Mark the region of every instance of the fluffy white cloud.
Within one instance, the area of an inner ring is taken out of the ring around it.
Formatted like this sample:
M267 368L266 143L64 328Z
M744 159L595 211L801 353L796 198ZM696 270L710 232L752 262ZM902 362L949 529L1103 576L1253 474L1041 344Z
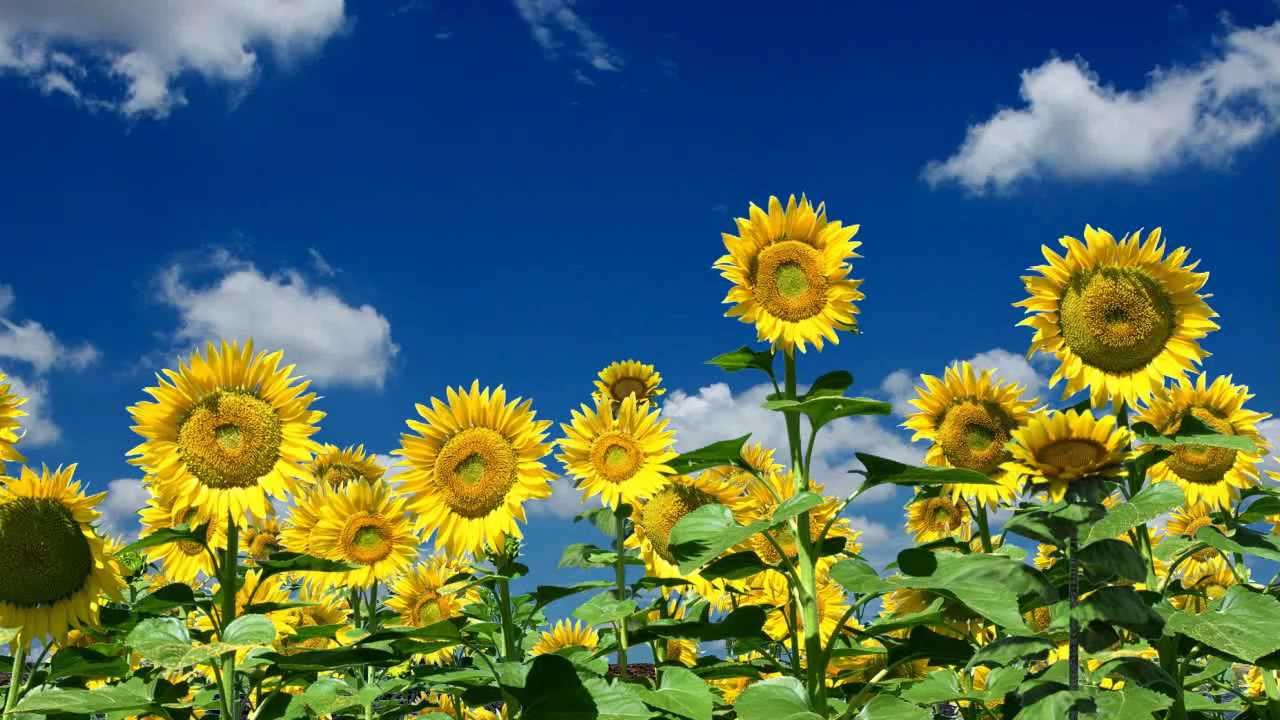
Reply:
M913 544L902 528L895 528L863 515L852 515L850 519L851 526L862 533L859 540L863 547L861 554L869 562L878 569L895 560L898 553Z
M390 322L371 305L350 305L329 288L309 284L298 272L290 271L268 277L251 265L224 258L217 263L225 272L209 286L192 286L188 281L186 268L176 263L161 275L161 299L179 312L178 342L202 343L209 340L251 338L262 348L284 348L287 362L297 363L299 371L321 384L381 387L398 350L391 337Z
M1048 398L1048 377L1023 355L1011 352L1002 348L994 348L967 359L977 370L995 370L995 376L1005 382L1015 382L1025 386L1027 397L1039 397L1042 401ZM918 410L908 402L916 396L915 387L919 382L919 373L905 369L899 369L889 374L881 383L880 390L893 406L896 414L904 417ZM926 372L941 377L946 368L936 368ZM1038 354L1036 362L1048 364L1054 361Z
M1280 418L1272 418L1259 423L1258 428L1260 433L1268 444L1269 452L1261 466L1264 470L1280 472L1280 434Z
M345 28L344 0L93 0L19 0L0 4L0 72L7 70L26 76L45 94L61 93L91 108L107 108L129 116L163 117L187 101L177 82L180 75L197 75L244 92L260 70L259 50L268 47L279 61L288 62L316 48ZM106 89L122 85L123 95Z
M575 488L571 479L564 477L559 477L552 482L552 495L544 500L538 500L527 503L525 507L530 516L546 516L571 519L578 514L601 506L597 496L585 502L581 498L581 492Z
M137 512L147 503L148 493L139 478L123 478L110 481L107 487L107 496L98 508L102 514L101 523L102 529L111 534L124 539L131 540L136 538L139 530Z
M514 0L515 7L528 25L535 40L549 56L556 57L563 43L562 38L568 36L576 46L578 56L591 68L597 71L619 71L623 65L622 61L603 39L593 31L575 10L573 0ZM579 82L591 83L591 79L579 70L574 73Z
M1280 23L1251 29L1231 29L1219 40L1216 55L1195 67L1153 68L1143 88L1126 91L1107 85L1081 60L1052 59L1020 74L1023 107L1002 109L985 121L970 127L962 146L947 160L930 162L922 175L932 185L953 180L973 192L1006 189L1021 179L1048 176L1075 178L1102 176L1138 178L1185 163L1222 164L1280 126Z
M57 442L61 436L61 429L54 421L51 415L51 404L49 400L49 383L44 379L27 380L18 376L6 373L11 392L28 399L21 409L27 415L19 419L23 434L20 448L46 446Z

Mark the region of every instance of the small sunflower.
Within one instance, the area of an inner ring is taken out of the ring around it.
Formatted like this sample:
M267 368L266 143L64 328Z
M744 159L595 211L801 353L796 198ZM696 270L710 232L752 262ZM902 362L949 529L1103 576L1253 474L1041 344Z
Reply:
M613 362L599 372L595 384L594 399L607 399L620 403L629 396L635 396L638 402L649 402L664 394L665 390L661 386L662 378L653 365L646 364L633 360Z
M290 623L297 631L310 627L342 625L349 621L351 614L350 604L343 593L330 589L321 589L303 585L297 600L308 605L291 610L292 617ZM313 637L296 639L292 635L282 638L278 638L277 642L285 653L293 653L309 650L329 649L337 646L337 642L331 637Z
M400 615L400 624L410 627L423 627L461 616L464 606L480 601L479 593L473 588L467 588L465 582L449 582L456 576L473 571L467 563L453 560L442 554L438 554L418 564L391 583L390 588L391 595L386 602L386 606ZM425 655L420 659L431 664L440 664L452 657L456 647L450 646Z
M313 546L312 540L314 531L325 509L331 503L331 497L335 492L329 485L316 485L306 492L294 495L292 499L293 503L280 534L280 545L288 551L316 556L317 552Z
M281 547L280 535L281 531L278 520L273 515L263 519L253 518L249 521L241 538L246 553L253 562L260 562L268 559L272 553L278 552Z
M667 429L667 421L661 417L658 410L629 396L615 409L613 403L597 401L595 410L583 405L580 412L571 410L572 423L560 425L566 437L558 440L562 453L557 456L571 476L577 479L585 500L598 494L606 506L616 509L621 503L634 504L639 500L651 497L663 487L672 469L665 464L679 455L672 449L674 431Z
M96 625L103 596L118 600L124 584L118 562L106 552L105 543L93 527L101 515L96 508L107 493L86 496L74 478L75 464L50 471L46 466L39 474L24 465L18 478L0 478L0 627L22 627L24 640L29 641L51 637L56 643L72 628Z
M416 409L425 422L406 421L415 434L402 434L402 446L394 453L404 457L408 469L397 477L412 498L410 508L418 517L418 526L438 535L436 542L452 555L502 548L507 537L522 538L518 521L525 520L524 502L549 497L552 491L550 483L554 476L541 461L552 449L545 441L550 422L537 420L530 401L517 398L508 402L504 387L481 389L477 380L469 390L447 388L447 403L432 397L430 407L419 404Z
M805 352L809 343L821 351L825 339L838 344L837 330L856 331L857 301L863 299L860 280L850 279L850 259L861 257L854 252L862 243L852 239L859 230L859 225L843 226L840 221L828 221L824 204L813 207L803 195L799 203L791 195L785 209L777 197L770 197L767 211L751 203L748 218L737 218L738 236L722 233L727 253L716 261L714 268L733 284L723 303L733 305L725 315L755 325L758 338L791 353L796 349Z
M1201 571L1194 575L1184 575L1181 582L1185 593L1173 595L1169 600L1170 604L1179 610L1194 614L1204 613L1213 602L1224 596L1229 588L1237 583L1237 579L1231 568L1223 558L1220 556L1202 565Z
M25 458L16 450L15 445L22 438L18 431L19 425L19 418L28 414L20 409L27 399L12 392L10 383L6 382L7 377L4 373L0 373L0 463L9 462L24 462Z
M1012 433L1011 459L1002 468L1035 485L1047 485L1050 496L1054 501L1062 499L1070 483L1088 477L1116 477L1123 471L1123 462L1127 456L1130 437L1128 430L1117 426L1116 417L1109 415L1097 420L1092 413L1069 410L1034 414L1027 424Z
M130 451L130 461L152 476L157 490L176 501L180 509L194 508L201 519L230 513L239 518L249 513L263 518L271 511L270 497L282 499L311 480L304 467L316 447L311 438L323 413L309 408L316 398L314 393L303 394L310 383L291 376L295 366L281 366L282 352L253 354L252 342L242 345L223 342L220 348L210 343L204 356L196 352L175 371L166 369L158 385L145 390L156 402L141 402L127 409L137 424L132 429L146 440Z
M1159 227L1142 242L1138 232L1117 241L1109 232L1085 226L1085 243L1068 235L1059 240L1067 252L1062 257L1043 245L1042 252L1049 264L1031 268L1040 274L1022 277L1030 297L1015 304L1031 315L1020 323L1036 330L1029 353L1053 353L1061 363L1050 379L1050 388L1066 380L1064 398L1088 387L1092 404L1098 408L1110 400L1117 406L1147 398L1164 383L1165 377L1180 378L1208 355L1196 342L1219 327L1211 318L1217 317L1199 292L1209 275L1193 271L1198 263L1184 264L1190 251L1180 246L1166 257Z
M1226 528L1213 522L1209 514L1209 507L1203 504L1196 504L1177 508L1170 515L1166 527L1168 533L1192 539L1201 528L1212 526L1226 533ZM1196 552L1182 562L1179 567L1183 574L1189 576L1197 576L1211 570L1211 565L1221 557L1215 548L1206 547Z
M341 448L331 444L324 444L312 459L309 468L316 481L328 485L334 489L339 489L351 481L363 479L371 483L375 483L383 479L386 469L377 462L375 457L366 453L363 445L349 446Z
M543 632L531 651L535 655L548 654L567 648L576 647L593 650L598 646L599 640L597 632L588 625L561 619L549 631Z
M213 578L215 574L213 555L226 547L226 515L215 515L202 522L193 508L180 509L171 499L153 492L146 505L139 511L141 535L145 537L157 531L185 524L193 531L204 527L204 543L188 540L148 547L143 552L148 562L159 562L164 576L172 582L178 582L194 586L205 578Z
M1182 377L1176 386L1158 389L1147 404L1135 417L1135 421L1147 422L1163 433L1175 432L1186 416L1194 417L1219 434L1245 436L1255 444L1255 452L1247 453L1225 448L1191 445L1175 447L1171 456L1151 467L1152 481L1175 481L1183 491L1188 504L1205 503L1215 508L1226 508L1239 498L1240 490L1257 485L1259 481L1258 465L1269 448L1256 426L1271 415L1244 409L1244 403L1253 397L1245 386L1232 385L1230 376L1219 376L1209 385L1203 372L1194 382Z
M372 484L363 480L348 483L342 490L330 494L330 503L322 509L320 518L311 535L310 543L320 556L348 563L358 568L334 577L334 584L366 588L378 581L386 580L405 570L414 562L420 540L406 512L406 499L393 491L384 483Z
M915 431L912 441L929 440L932 444L924 458L929 465L970 469L987 475L998 481L995 485L960 483L946 485L941 489L957 502L962 498L971 498L990 507L1012 501L1017 493L1017 480L1001 467L1011 457L1006 447L1013 430L1026 423L1036 399L1023 399L1024 387L1018 384L997 382L991 369L976 372L967 361L947 367L942 379L929 375L920 376L925 387L916 387L917 397L909 402L920 410L907 418L904 427Z
M972 522L968 507L943 496L912 500L906 507L907 514L906 527L914 536L916 541L924 543L947 538L955 538L966 541L970 539L972 532Z

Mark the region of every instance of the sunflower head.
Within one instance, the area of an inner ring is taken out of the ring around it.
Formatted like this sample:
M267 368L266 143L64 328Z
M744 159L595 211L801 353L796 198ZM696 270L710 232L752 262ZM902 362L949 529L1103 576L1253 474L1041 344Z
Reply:
M1201 565L1194 574L1189 572L1183 575L1181 582L1183 592L1170 598L1171 605L1180 610L1194 614L1204 613L1212 603L1224 596L1229 588L1238 582L1235 574L1225 560L1220 555Z
M640 402L649 402L664 394L666 390L661 387L662 377L652 365L633 360L627 360L612 363L600 371L595 382L593 398L611 400L619 404L628 397L633 396Z
M1020 323L1035 329L1030 351L1054 354L1061 363L1049 382L1051 387L1066 380L1065 398L1087 387L1093 405L1132 403L1149 397L1169 377L1179 378L1208 355L1197 342L1219 326L1211 319L1216 316L1199 293L1209 275L1193 271L1197 263L1185 264L1190 251L1181 247L1167 254L1159 227L1148 235L1145 243L1138 232L1117 241L1109 232L1086 226L1084 242L1068 235L1059 241L1067 252L1061 256L1045 246L1041 250L1048 263L1031 269L1038 274L1022 278L1030 297L1014 304L1025 309L1029 316Z
M1226 533L1226 528L1214 522L1210 514L1210 507L1202 503L1177 508L1170 514L1166 527L1167 533L1193 539L1199 530L1205 527L1215 527ZM1181 570L1188 575L1198 575L1210 569L1209 565L1220 557L1218 551L1211 547L1206 547L1194 553L1180 564Z
M324 444L314 456L309 466L309 471L318 483L323 483L335 489L339 489L349 482L362 479L372 483L382 480L387 470L377 462L375 457L366 453L363 445L348 446L343 448L330 444Z
M672 470L666 463L677 456L673 449L674 432L667 429L667 421L661 417L658 409L629 396L619 404L597 400L594 410L584 404L580 411L572 411L572 423L561 425L565 436L558 441L562 452L557 457L564 465L569 475L577 479L586 499L598 495L607 507L616 508L623 503L632 504L652 496L665 485Z
M281 548L280 536L281 532L278 520L274 517L269 517L261 520L254 518L249 521L242 539L249 558L256 562L264 561Z
M806 198L790 197L785 209L777 197L770 197L767 211L751 203L747 218L736 219L738 235L722 234L727 252L713 266L733 285L723 302L732 306L725 315L756 326L758 338L791 353L797 348L803 353L810 344L820 350L825 339L838 344L837 330L856 331L857 301L863 299L860 280L850 279L850 262L861 243L852 239L860 226L843 226L840 221L828 221L823 203L815 208Z
M407 515L406 500L384 483L374 484L361 480L347 484L341 491L331 494L329 504L321 509L321 515L311 534L310 543L318 555L354 565L355 569L343 574L336 583L365 588L378 581L389 579L408 568L416 556L419 537Z
M535 655L552 653L566 648L578 647L593 651L598 645L599 639L595 630L589 626L576 621L560 620L548 631L543 633L531 651Z
M451 559L443 554L438 554L416 565L408 572L397 578L391 585L391 596L387 601L387 606L400 614L400 624L411 627L424 627L462 615L463 606L479 600L479 595L475 589L453 578L472 572L470 564Z
M75 465L50 470L46 467L39 473L22 466L19 478L0 479L0 626L23 628L25 639L62 639L70 628L95 624L103 596L118 599L123 583L119 564L106 550L105 542L93 528L100 515L96 509L106 493L86 497L73 477Z
M946 538L956 538L967 541L972 533L971 519L967 507L946 497L939 496L913 500L906 506L907 514L906 526L913 534L917 542L930 542Z
M304 586L299 594L298 601L307 605L289 610L292 616L290 624L299 631L305 628L347 624L351 613L350 604L341 592ZM277 640L283 651L290 654L307 650L318 650L331 648L337 645L333 638L324 636L306 637L298 639L292 636L286 636Z
M1024 427L1012 431L1011 459L1002 468L1031 484L1046 486L1052 500L1061 500L1071 484L1090 477L1104 478L1118 476L1123 470L1123 461L1127 458L1130 433L1126 428L1118 427L1114 416L1108 415L1098 419L1091 412L1053 411L1035 413Z
M19 419L27 414L20 408L28 399L11 391L11 384L7 381L7 376L0 372L0 463L7 462L22 462L26 459L14 448L16 444L21 438L19 431Z
M309 409L317 395L305 392L309 383L292 376L294 366L281 366L282 353L253 352L252 344L222 343L220 347L209 344L204 354L195 353L175 371L167 370L156 386L145 389L155 402L141 402L128 409L136 424L133 428L145 441L130 451L130 461L151 475L157 488L184 508L194 508L201 518L225 514L266 516L270 511L270 497L281 499L312 479L303 467L316 447L310 439L324 413Z
M206 546L215 551L226 547L227 520L224 515L211 516L205 521L200 520L195 508L183 508L166 495L155 492L154 482L149 479L143 483L152 492L147 503L139 512L141 533L145 536L160 530L172 528L182 525L194 532L202 534L203 543L195 540L186 540L149 547L143 551L148 562L159 562L165 576L175 582L194 584L204 578L212 578L215 574L213 560Z

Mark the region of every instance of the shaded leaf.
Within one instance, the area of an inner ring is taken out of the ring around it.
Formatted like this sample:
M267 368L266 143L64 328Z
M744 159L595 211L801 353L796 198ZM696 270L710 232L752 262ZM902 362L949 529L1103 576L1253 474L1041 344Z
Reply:
M931 720L934 716L932 711L918 706L887 694L881 694L876 696L859 711L856 720Z
M659 689L655 691L638 686L636 690L643 701L652 706L691 720L711 720L714 702L713 694L704 680L687 669L679 667L670 667L662 669Z
M733 705L739 720L821 720L820 716L810 711L808 706L806 690L801 682L793 677L776 677L754 683L744 690Z
M735 439L720 441L680 455L666 464L677 474L688 474L715 467L734 466L749 469L742 458L742 449L750 435L748 434Z
M1127 501L1120 503L1108 511L1105 516L1095 523L1082 543L1082 548L1103 540L1112 539L1143 523L1148 522L1184 503L1184 494L1175 482L1163 482L1146 486Z
M848 591L860 594L874 594L888 592L895 588L892 584L882 579L872 566L864 560L856 558L847 558L836 563L830 568L829 575Z
M1280 602L1273 597L1255 592L1238 585L1230 588L1218 604L1202 614L1174 613L1166 620L1165 633L1185 635L1211 648L1251 664L1263 656L1280 650L1280 635L1275 629L1280 626Z
M1237 528L1230 537L1224 535L1216 527L1206 526L1197 531L1196 540L1228 553L1235 552L1257 556L1280 563L1280 538L1262 534L1247 528Z
M1119 579L1140 582L1145 581L1148 568L1147 563L1133 546L1120 540L1104 539L1088 545L1078 551L1078 562L1095 577L1104 580Z
M1055 648L1054 643L1041 637L1007 636L994 641L978 649L969 663L970 668L978 665L1005 666L1020 661L1042 658Z

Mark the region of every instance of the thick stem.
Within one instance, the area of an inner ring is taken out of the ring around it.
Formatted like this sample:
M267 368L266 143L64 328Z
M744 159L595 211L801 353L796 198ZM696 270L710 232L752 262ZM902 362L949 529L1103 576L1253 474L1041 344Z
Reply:
M798 514L792 525L796 538L797 560L805 654L807 659L806 682L812 710L823 717L826 713L826 693L824 668L820 667L823 650L820 632L820 619L816 588L816 568L817 554L811 533L809 512ZM804 449L801 438L800 415L796 413L784 413L789 440L791 461L796 493L808 491L809 485L808 473L804 465ZM785 357L785 399L797 399L796 359L793 352L786 352Z
M1077 541L1074 533L1068 540L1067 552L1069 580L1068 588L1070 613L1069 626L1069 655L1068 659L1069 683L1069 689L1076 692L1079 688L1079 627L1075 611L1078 603L1079 587L1079 579L1077 563ZM1073 707L1069 712L1069 720L1078 720L1078 711Z
M511 604L510 581L505 575L499 581L499 609L501 617L503 645L503 660L514 662L519 660L516 642ZM502 573L506 572L507 568L502 568Z
M229 510L227 516L227 548L221 564L221 618L223 633L235 618L238 574L239 548L239 527ZM226 709L226 716L231 720L238 720L240 711L235 674L235 651L229 651L222 656L222 669L224 702Z
M1167 714L1167 720L1186 720L1185 691L1182 685L1183 674L1185 666L1178 654L1178 638L1165 636L1157 643L1157 649L1160 666L1169 676L1175 678L1178 684L1174 698L1174 703Z
M19 689L21 685L21 677L24 667L27 647L25 641L19 634L11 642L11 650L13 658L11 673L4 711L6 715L10 714L19 699Z
M975 501L977 511L975 514L980 533L983 551L989 554L993 552L993 547L990 535L988 513L986 503L979 501Z
M626 599L626 581L624 545L626 534L626 518L619 507L615 512L616 525L615 548L615 576L616 586L615 595L617 600L622 601ZM627 652L628 642L628 636L625 617L616 623L618 638L617 661L619 672L619 677L624 681L629 677Z

